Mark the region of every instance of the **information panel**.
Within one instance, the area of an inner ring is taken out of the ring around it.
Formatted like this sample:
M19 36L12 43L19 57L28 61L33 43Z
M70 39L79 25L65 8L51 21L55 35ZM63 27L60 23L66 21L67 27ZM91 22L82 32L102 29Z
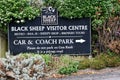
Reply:
M31 52L38 53L45 53L62 54L72 54L89 55L91 52L91 33L90 18L74 19L61 18L60 16L58 19L58 24L56 25L42 25L41 22L41 17L37 17L37 18L31 21L27 21L24 23L16 24L18 23L11 22L9 26L9 47L10 53L14 54L15 55L19 53Z

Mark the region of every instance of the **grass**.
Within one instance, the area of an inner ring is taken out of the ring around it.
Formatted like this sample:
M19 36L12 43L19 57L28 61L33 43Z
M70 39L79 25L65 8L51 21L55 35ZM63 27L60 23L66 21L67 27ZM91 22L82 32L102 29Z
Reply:
M97 59L93 59L90 63L90 68L93 69L99 70L105 68L106 66L105 62L103 60Z
M81 61L79 61L79 65L78 68L79 70L89 68L90 66L90 60L86 58L87 59L85 59Z
M89 68L98 70L101 69L108 67L115 67L120 66L120 56L114 55L105 54L101 54L93 58L89 59L88 57L82 56L73 56L65 55L57 56L49 54L42 54L41 56L43 57L45 61L47 66L46 68L48 68L45 70L49 71L54 70L58 71L58 73L63 74L69 74L79 71L77 70L85 69ZM29 57L27 53L27 56L26 54L22 54L22 58L23 56L27 58ZM29 54L32 56L38 56L41 54Z

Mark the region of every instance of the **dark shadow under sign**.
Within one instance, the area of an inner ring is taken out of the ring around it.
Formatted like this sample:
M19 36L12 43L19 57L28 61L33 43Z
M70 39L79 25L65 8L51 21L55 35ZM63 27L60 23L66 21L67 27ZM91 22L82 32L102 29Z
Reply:
M41 25L41 17L37 17L37 18L31 21L29 21L29 20L24 23L16 24L18 23L11 22L9 26L9 47L10 53L12 53L15 55L19 53L31 52L38 53L45 53L62 54L72 54L89 55L91 52L91 33L90 18L74 19L61 18L60 16L58 19L58 24L56 25Z

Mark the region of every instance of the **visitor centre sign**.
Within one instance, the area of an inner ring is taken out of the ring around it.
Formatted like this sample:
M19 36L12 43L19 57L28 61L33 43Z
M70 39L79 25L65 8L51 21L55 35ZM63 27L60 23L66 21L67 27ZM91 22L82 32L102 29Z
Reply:
M36 18L33 20L28 20L24 23L15 23L14 21L9 24L8 40L10 53L14 54L15 55L19 53L27 53L25 52L39 53L48 54L46 53L59 54L72 54L89 55L91 52L91 22L90 18L70 19L65 18L61 17L58 17L58 13L57 10L50 7L49 8L45 8L42 10L42 14L41 16Z

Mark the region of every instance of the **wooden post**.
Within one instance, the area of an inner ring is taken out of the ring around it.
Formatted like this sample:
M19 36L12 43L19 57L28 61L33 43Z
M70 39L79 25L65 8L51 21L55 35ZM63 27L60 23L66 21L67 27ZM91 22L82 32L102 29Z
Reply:
M2 32L0 30L0 58L3 57L5 57L5 54L7 50L7 39L6 35Z

